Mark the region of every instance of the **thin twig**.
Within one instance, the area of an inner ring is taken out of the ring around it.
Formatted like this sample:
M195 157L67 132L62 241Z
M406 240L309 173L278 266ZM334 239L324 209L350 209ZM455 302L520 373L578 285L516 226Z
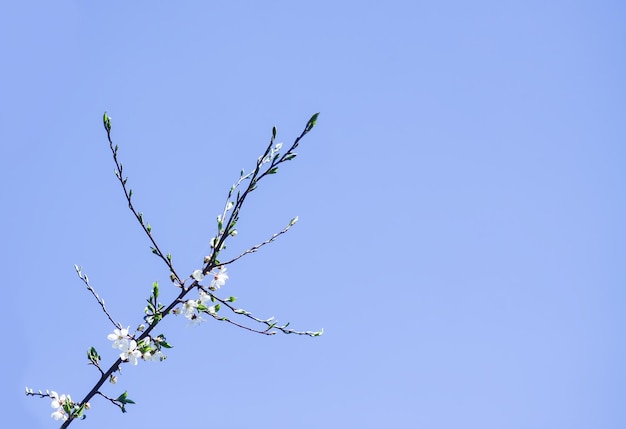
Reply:
M227 265L232 263L236 261L244 256L255 252L265 245L269 244L276 240L279 236L287 232L295 223L292 219L289 225L279 232L274 234L268 239L263 242L256 245L246 250L236 257L226 262L223 262L219 265Z
M103 311L114 326L119 329L123 329L120 323L115 321L107 310L103 299L101 299L94 289L90 284L87 276L83 274L81 268L76 265L74 265L76 271L79 277L85 284L96 300L101 307Z
M132 195L132 191L129 191L126 186L127 178L123 178L123 164L118 160L117 153L118 147L114 145L111 136L111 129L105 121L105 129L107 132L107 137L116 168L115 173L123 189L129 208L139 223L152 244L152 250L168 267L171 273L173 274L178 285L182 288L184 283L176 272L173 266L169 255L165 256L160 249L151 232L151 228L144 223L142 214L137 212L132 203L131 199Z
M221 316L215 317L217 313L207 313L213 316L217 319L226 321L235 325L256 333L261 333L269 335L273 335L275 333L266 333L273 329L277 329L286 334L304 335L314 337L322 335L323 330L317 331L299 331L289 328L288 330L289 322L282 326L277 324L272 316L270 319L260 319L254 316L248 311L238 308L232 305L230 300L220 298L204 287L200 285L197 287L202 290L210 296L214 300L225 306L235 314L242 315L258 323L265 324L268 328L262 331L251 328L232 322L231 320Z
M121 409L123 409L123 407L116 399L108 397L108 396L99 391L97 391L96 394L108 400Z

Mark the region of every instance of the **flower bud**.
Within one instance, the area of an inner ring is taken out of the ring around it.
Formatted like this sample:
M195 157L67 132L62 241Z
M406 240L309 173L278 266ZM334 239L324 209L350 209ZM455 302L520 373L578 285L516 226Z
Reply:
M202 281L204 277L204 275L202 272L202 270L196 270L192 273L191 277L195 280L198 281Z

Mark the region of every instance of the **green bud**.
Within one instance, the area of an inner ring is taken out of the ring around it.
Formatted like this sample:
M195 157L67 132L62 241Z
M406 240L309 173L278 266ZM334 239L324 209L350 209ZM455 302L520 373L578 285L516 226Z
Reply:
M305 132L307 132L308 133L316 124L319 114L319 112L313 115L308 122L305 128Z

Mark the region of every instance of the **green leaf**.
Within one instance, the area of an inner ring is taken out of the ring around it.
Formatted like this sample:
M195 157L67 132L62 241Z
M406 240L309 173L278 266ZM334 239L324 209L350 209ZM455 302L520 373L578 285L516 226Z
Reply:
M126 412L125 409L124 405L127 404L135 404L135 402L127 397L127 391L126 391L115 400L121 403L122 405L121 407L123 412Z
M146 230L149 232L147 233L151 233L152 228L150 224L148 223L146 227Z
M275 139L275 138L277 134L277 128L274 126L272 130L272 140Z
M73 415L82 419L83 419L87 416L85 416L83 414L85 408L85 404L82 404L81 406L74 411Z
M278 169L278 167L274 167L270 169L267 174L276 174Z

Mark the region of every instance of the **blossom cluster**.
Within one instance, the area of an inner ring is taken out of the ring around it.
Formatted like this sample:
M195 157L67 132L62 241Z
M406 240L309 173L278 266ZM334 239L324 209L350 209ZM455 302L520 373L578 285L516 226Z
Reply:
M166 357L161 350L161 347L171 347L162 336L154 338L148 337L143 338L138 344L129 334L129 328L115 329L112 333L107 336L107 339L113 342L112 347L121 351L119 356L123 361L127 361L133 365L137 365L139 358L148 361L163 361Z
M212 279L209 286L210 289L213 290L219 289L220 287L224 286L229 277L227 273L227 267L221 266L219 270L215 273L212 273L213 278ZM202 270L195 270L191 276L195 281L201 282L205 277ZM208 256L205 260L209 258Z
M215 301L210 294L200 290L199 294L199 298L195 300L191 299L183 303L182 312L191 324L198 324L206 320L199 314L203 312L213 315L219 311L219 304L215 305L210 305ZM221 266L219 270L212 274L212 279L208 287L211 290L219 289L220 287L224 286L229 277L225 266ZM196 270L192 273L191 277L198 282L200 282L206 277L201 270Z
M46 390L45 393L40 390L37 392L30 388L26 387L26 395L44 397L49 397L52 401L50 406L56 410L51 415L51 417L58 421L59 420L67 421L72 416L75 418L85 419L83 411L90 409L90 405L88 401L84 405L80 406L72 401L70 395L63 394L59 396L59 394L55 391Z

